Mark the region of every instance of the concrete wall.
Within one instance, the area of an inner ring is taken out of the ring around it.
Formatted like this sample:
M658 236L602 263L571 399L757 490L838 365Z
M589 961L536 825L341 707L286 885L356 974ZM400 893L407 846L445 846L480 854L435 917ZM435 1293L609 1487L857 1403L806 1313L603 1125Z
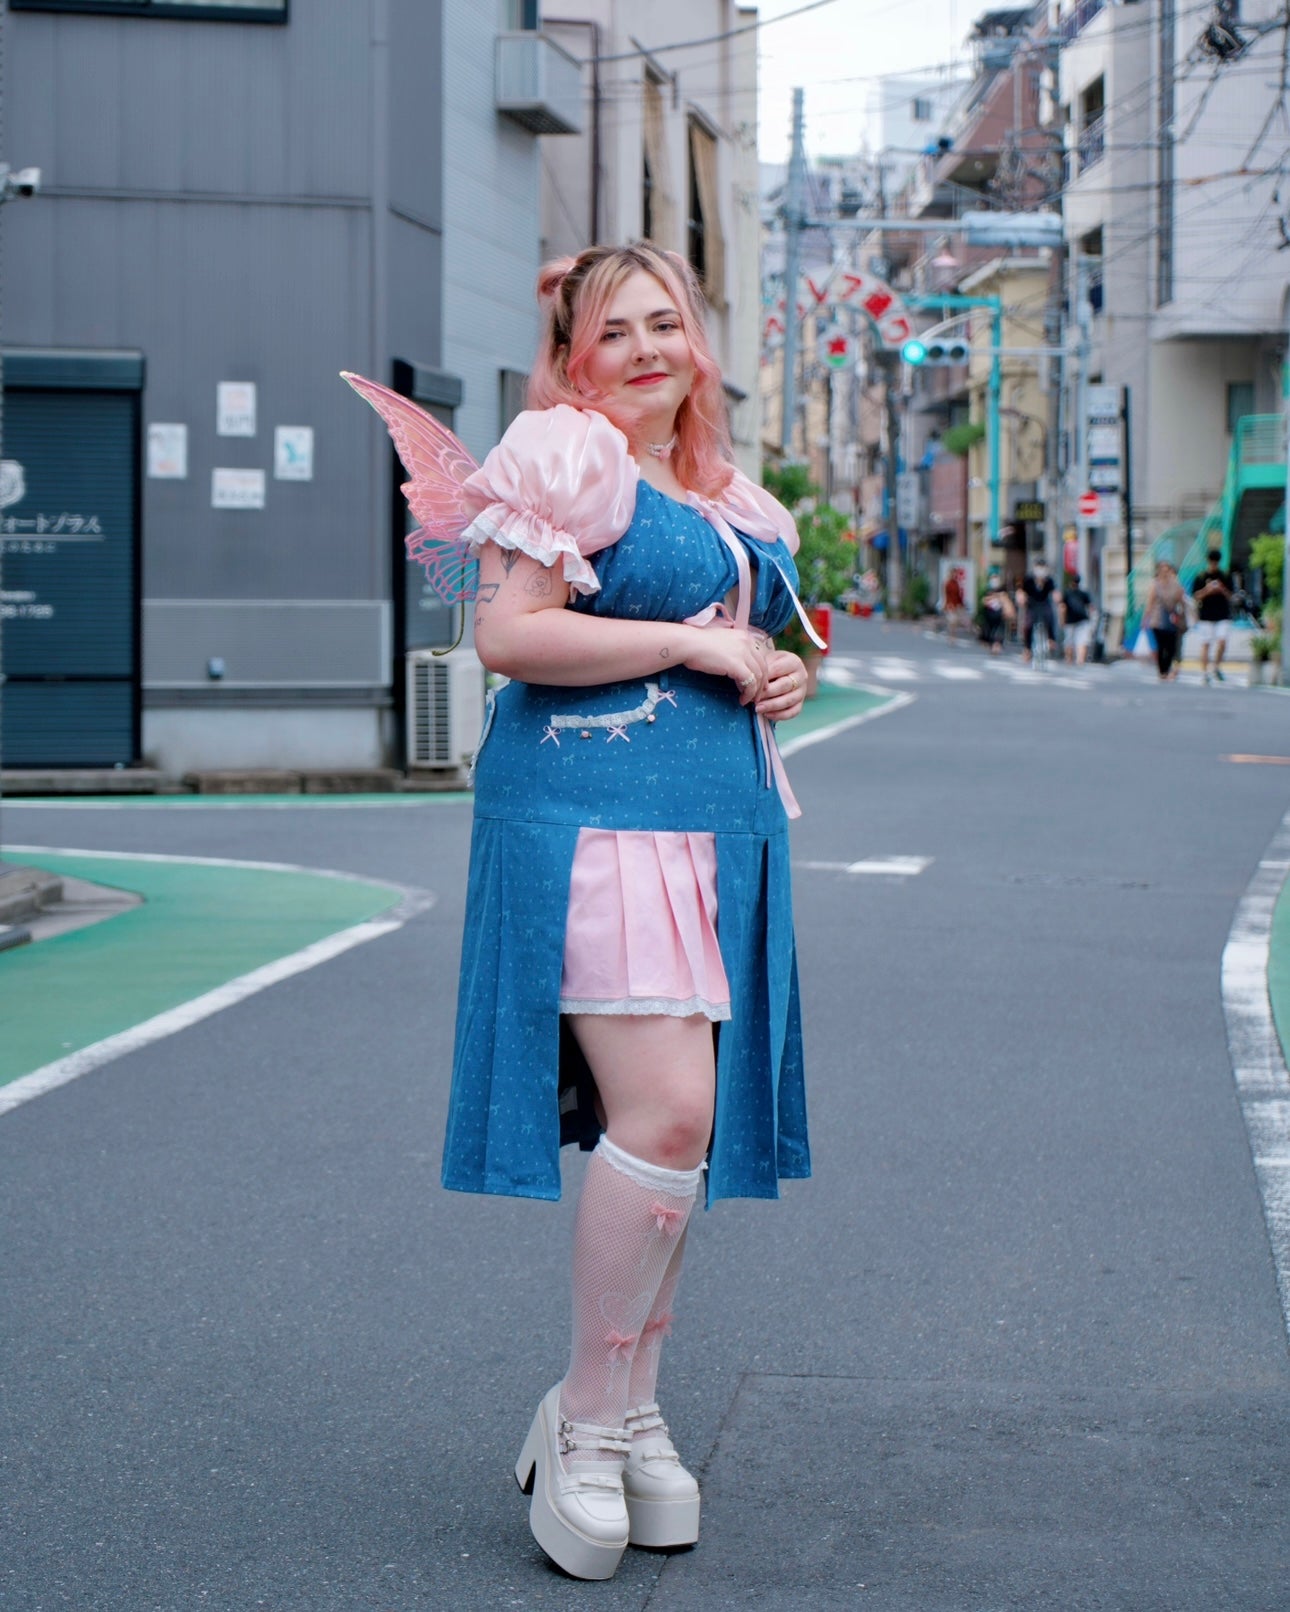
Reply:
M3 298L6 346L139 350L146 364L143 420L188 426L187 478L143 480L144 748L148 759L172 771L272 757L281 765L370 764L387 754L390 735L390 456L384 432L336 376L348 367L388 380L393 358L442 366L442 56L440 0L309 0L283 25L24 12L7 15L4 84L7 151L43 168L44 188L37 200L6 211ZM265 508L230 512L212 508L212 470L225 467L265 471ZM255 436L216 434L216 385L222 381L254 382L258 392ZM274 426L312 426L315 462L311 481L274 479ZM222 682L207 679L207 659L219 653L227 665Z
M480 459L499 438L501 371L528 373L537 341L538 322L535 288L539 263L539 199L541 186L538 138L494 110L494 43L497 32L496 7L473 0L447 0L444 13L444 55L453 66L444 83L444 254L443 259L444 367L461 378L465 392L454 426L467 447ZM567 137L552 137L545 143L556 150Z

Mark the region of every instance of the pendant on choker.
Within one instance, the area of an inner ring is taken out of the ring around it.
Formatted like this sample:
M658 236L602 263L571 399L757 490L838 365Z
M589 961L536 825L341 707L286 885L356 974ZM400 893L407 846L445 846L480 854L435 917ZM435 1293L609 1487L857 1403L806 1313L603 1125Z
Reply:
M678 438L675 432L667 442L659 444L647 442L645 446L650 455L661 460L669 458L677 445Z

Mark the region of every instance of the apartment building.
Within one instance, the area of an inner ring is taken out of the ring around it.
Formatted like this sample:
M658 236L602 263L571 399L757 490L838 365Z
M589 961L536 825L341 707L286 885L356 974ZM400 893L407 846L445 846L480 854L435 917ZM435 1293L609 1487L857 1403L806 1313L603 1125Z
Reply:
M477 455L495 441L534 348L541 132L582 127L582 68L541 35L533 0L481 7L464 0L164 0L10 0L3 23L6 158L43 170L40 194L4 211L5 472L0 477L6 594L21 597L6 625L3 754L6 767L152 765L170 775L224 768L331 769L403 762L406 652L451 641L456 623L404 557L401 478L383 428L337 377L347 367L391 383L458 427Z
M1110 6L1098 0L1061 0L1054 12L1061 49L1054 88L1068 127L1064 203L1070 260L1068 287L1072 316L1083 329L1083 379L1129 389L1135 553L1186 522L1194 528L1222 494L1240 419L1281 410L1280 370L1285 347L1288 230L1284 198L1284 94L1281 82L1284 17L1272 0L1249 0L1207 12L1168 0ZM1277 500L1266 497L1223 536L1231 560L1240 568L1248 542ZM1123 565L1112 565L1112 608L1123 608ZM1093 532L1092 536L1119 555L1119 532Z
M687 258L698 273L710 306L709 335L724 373L737 461L752 476L759 476L759 407L757 395L760 302L755 11L728 0L653 0L647 8L628 0L570 0L545 7L541 31L581 65L583 124L580 134L541 141L540 253L547 258L574 254L592 241L621 242L644 237Z

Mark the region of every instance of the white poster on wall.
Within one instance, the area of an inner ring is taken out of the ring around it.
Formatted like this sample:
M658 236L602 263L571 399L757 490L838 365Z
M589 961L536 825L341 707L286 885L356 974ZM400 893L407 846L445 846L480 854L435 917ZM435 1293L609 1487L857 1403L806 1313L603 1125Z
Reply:
M188 474L188 426L182 423L150 423L147 432L147 476L154 479L186 479Z
M256 386L254 382L218 382L217 389L217 434L223 437L253 437L256 433Z
M274 477L280 480L308 481L313 479L313 458L314 436L313 428L305 426L277 426L275 431Z
M259 469L215 468L212 472L212 508L228 510L256 510L265 508L266 481L265 472Z

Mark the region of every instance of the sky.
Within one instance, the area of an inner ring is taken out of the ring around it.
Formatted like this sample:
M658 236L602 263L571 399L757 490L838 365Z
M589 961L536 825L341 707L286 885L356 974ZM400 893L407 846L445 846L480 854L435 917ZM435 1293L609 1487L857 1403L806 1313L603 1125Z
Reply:
M864 110L874 76L913 70L965 59L963 39L975 18L990 7L985 0L834 0L792 17L808 0L758 0L761 29L759 56L759 158L767 163L788 161L793 88L803 88L807 148L809 155L850 154L860 149L866 135Z

